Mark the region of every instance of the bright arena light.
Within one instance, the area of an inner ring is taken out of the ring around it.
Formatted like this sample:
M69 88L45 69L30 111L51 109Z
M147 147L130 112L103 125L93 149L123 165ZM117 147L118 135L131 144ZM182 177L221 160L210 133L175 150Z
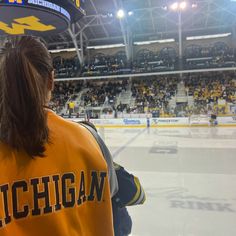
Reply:
M179 9L184 10L185 10L187 6L187 2L184 1L179 4Z
M189 41L190 40L196 40L207 39L220 38L227 37L233 34L231 33L224 33L220 34L208 35L196 36L192 36L185 38Z
M168 7L166 6L162 6L162 9L166 11L168 10Z
M187 7L187 2L186 1L182 1L180 2L173 2L175 3L171 4L170 9L174 11L182 11L186 9Z
M177 2L175 2L169 7L174 11L178 10L179 6L179 3Z
M120 19L124 18L125 14L125 13L123 9L119 9L121 10L118 10L117 15L118 18Z
M131 16L135 13L133 11L129 11L128 14L130 16Z

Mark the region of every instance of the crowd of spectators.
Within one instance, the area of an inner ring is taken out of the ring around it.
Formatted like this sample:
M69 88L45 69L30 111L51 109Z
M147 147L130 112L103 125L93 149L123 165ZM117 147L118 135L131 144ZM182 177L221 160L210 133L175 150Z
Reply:
M55 71L55 77L58 78L69 78L76 77L79 73L80 64L78 59L77 58L77 57L69 59L64 59L60 57L58 57L53 60L53 64Z
M76 98L76 94L78 94L80 90L81 90L83 86L83 82L73 81L75 82L59 82L55 83L54 89L53 91L53 95L49 105L51 109L53 109L55 112L60 113L65 106L68 101L71 100L75 100Z
M225 115L231 113L228 104L236 105L236 78L235 73L204 73L206 74L194 75L188 76L183 78L186 90L186 94L193 97L193 104L183 103L177 104L174 110L168 115L173 116L184 117L188 117L192 115L209 115L213 113L219 115Z
M188 91L189 95L193 95L194 97L195 103L205 104L209 104L213 102L218 102L219 99L223 100L223 99L227 102L234 102L235 100L235 94L236 90L235 85L235 81L234 77L229 74L219 73L221 74L217 73L212 76L213 75L205 75L201 76L195 75L196 76L191 76L191 78L185 79L185 86Z
M82 72L81 71L82 76L91 76L106 75L123 74L127 74L131 72L131 70L126 58L125 52L122 51L117 53L117 54L113 56L109 56L102 54L101 53L96 55L91 61L85 63L85 66L83 67Z
M217 43L212 46L204 47L196 45L192 45L187 47L185 50L185 56L184 61L185 69L197 69L208 68L227 67L231 67L236 66L235 60L236 58L236 52L234 49L230 48L224 43L218 42L220 43Z
M179 79L176 77L166 78L168 77L159 77L155 78L142 80L137 80L133 81L132 86L132 95L135 99L135 106L137 110L138 113L142 113L147 112L147 108L150 111L154 111L167 110L168 108L168 104L172 96L175 96Z
M205 74L200 76L198 75L191 76L191 78L185 79L185 86L188 92L188 94L194 96L194 107L199 109L198 113L206 113L209 111L213 111L217 113L225 114L227 113L226 106L227 103L236 103L236 79L234 73L215 73L213 74Z
M59 82L55 84L55 88L50 106L57 112L61 111L69 101L76 100L76 95L83 89L87 89L81 98L80 106L85 107L102 108L110 112L119 113L119 112L128 113L152 113L154 117L165 116L169 117L174 116L190 116L194 114L207 114L209 113L224 114L230 113L228 104L236 104L236 77L234 72L217 72L213 73L190 74L182 77L176 76L158 76L147 78L132 79L132 81L122 80L115 80L103 82L102 81L82 82ZM186 98L193 97L193 103L183 102L177 102L176 107L170 106L170 101L178 95L178 86L180 83L184 86ZM128 90L132 92L132 98L130 104L117 103L117 97L122 93L120 92Z
M138 52L136 58L133 63L132 66L132 72L137 73L151 72L168 71L177 69L177 57L176 50L173 48L168 47L163 49L159 52L153 52L145 49Z
M76 57L69 59L64 59L60 57L56 57L54 60L54 65L56 72L56 78L66 78L80 76L100 76L137 73L159 72L179 70L180 69L201 69L225 67L232 67L236 66L236 50L232 49L222 42L218 42L210 46L190 45L185 48L182 61L180 63L178 56L178 50L172 47L165 47L159 52L143 49L138 52L130 62L127 61L125 51L120 51L113 55L107 55L100 53L91 58L87 58L83 67L80 67L79 61ZM182 65L181 68L178 66Z
M83 102L83 106L93 107L110 106L114 106L115 100L116 102L116 97L124 90L126 90L127 84L127 80L121 80L123 81L108 82L92 83L88 82L86 86L87 90L86 94L84 94L82 98Z
M174 70L178 68L176 67L177 59L176 52L174 48L165 48L158 52L154 52L147 50L142 50L138 52L134 60L129 63L127 62L126 55L124 51L118 52L115 56L110 56L102 54L97 54L91 61L86 63L82 70L82 75L85 76L111 75L120 74L139 73L161 71L165 71Z
M174 96L177 91L177 84L180 83L180 79L173 77L165 80L164 78L155 80L155 82L143 81L136 83L136 87L134 95L136 98L136 104L140 112L148 112L157 113L157 116L190 116L196 114L209 114L214 113L220 115L225 115L231 112L229 108L228 104L236 104L236 80L235 73L209 73L205 74L187 76L182 78L183 79L186 91L186 95L193 98L193 104L183 103L177 103L175 108L169 106L170 99Z

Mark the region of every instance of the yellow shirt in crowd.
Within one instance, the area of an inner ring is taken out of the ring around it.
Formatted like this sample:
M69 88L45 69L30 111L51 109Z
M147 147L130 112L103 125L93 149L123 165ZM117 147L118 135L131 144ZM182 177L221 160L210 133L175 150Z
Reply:
M69 108L72 109L74 109L75 105L74 102L70 102L69 104Z

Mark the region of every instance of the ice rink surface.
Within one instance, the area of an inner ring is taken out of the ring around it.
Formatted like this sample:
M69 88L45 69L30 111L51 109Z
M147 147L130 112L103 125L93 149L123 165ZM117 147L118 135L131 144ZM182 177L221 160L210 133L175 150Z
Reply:
M112 153L116 162L122 165L128 170L138 176L146 192L147 200L143 206L128 207L133 220L133 229L132 236L236 236L236 128L205 128L162 128L138 129L132 128L128 129L124 128L117 129L111 128L100 128L99 131L101 135L105 140Z

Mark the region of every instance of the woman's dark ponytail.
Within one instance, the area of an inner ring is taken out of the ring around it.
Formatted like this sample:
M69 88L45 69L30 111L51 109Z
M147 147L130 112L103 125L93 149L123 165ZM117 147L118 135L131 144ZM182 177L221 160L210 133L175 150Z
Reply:
M12 148L21 151L25 151L30 157L44 156L45 145L49 140L49 133L47 125L47 119L44 107L47 100L48 92L48 81L53 70L51 58L45 46L37 39L30 36L23 36L9 39L2 51L0 66L0 137L1 141L7 144Z

